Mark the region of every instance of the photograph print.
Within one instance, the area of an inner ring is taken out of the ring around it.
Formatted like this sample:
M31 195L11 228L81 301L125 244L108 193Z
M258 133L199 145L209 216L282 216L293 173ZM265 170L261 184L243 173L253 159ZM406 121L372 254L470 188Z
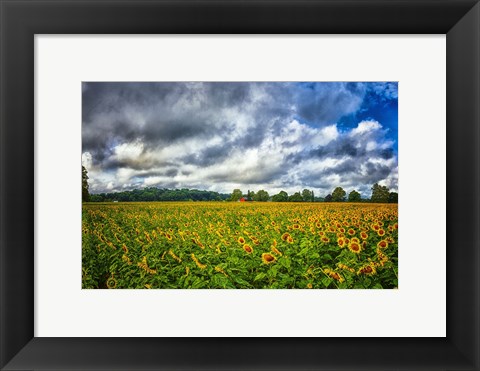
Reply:
M93 82L82 82L82 289L398 289L398 82Z

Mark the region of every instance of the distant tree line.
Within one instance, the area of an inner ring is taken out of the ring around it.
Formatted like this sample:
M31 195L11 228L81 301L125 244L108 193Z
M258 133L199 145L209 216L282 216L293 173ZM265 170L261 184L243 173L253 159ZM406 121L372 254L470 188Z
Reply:
M390 192L386 186L380 186L377 182L371 187L372 193L370 199L362 199L360 193L355 190L352 190L347 197L346 193L342 187L336 187L331 194L329 194L324 198L324 202L359 202L382 203L398 203L398 192Z
M135 202L150 201L222 201L227 199L231 196L228 194L223 194L211 191L192 189L169 189L150 187L128 191L108 193L92 194L90 196L90 202L111 202L116 201L125 202L131 201Z
M351 191L348 196L342 187L336 187L333 192L325 197L315 197L313 191L305 189L301 192L297 192L291 195L284 191L281 191L277 194L270 196L268 192L264 190L259 190L258 192L250 191L244 194L240 189L236 189L230 194L225 194L211 191L192 189L170 189L150 187L128 191L107 193L89 194L86 187L82 187L82 198L84 202L111 202L115 201L126 202L131 201L135 202L156 201L251 201L264 202L268 201L275 202L362 202L385 203L398 203L398 193L389 191L387 187L374 184L371 198L362 198L359 192L355 190Z
M371 198L362 198L360 193L353 189L348 195L342 187L336 187L331 194L329 194L325 197L315 197L314 192L305 188L302 192L297 192L291 195L284 191L283 190L276 194L270 197L267 191L261 190L256 193L249 190L246 195L239 189L234 190L228 199L228 201L237 201L241 200L250 201L261 201L284 202L362 202L385 203L398 203L398 192L390 192L386 186L380 186L377 182L371 187L372 193Z
M282 190L277 194L270 196L268 192L262 189L256 192L250 190L245 194L239 189L234 189L231 194L225 194L211 191L192 189L170 189L151 187L120 192L94 194L90 194L89 190L87 170L82 165L82 202L110 202L119 201L123 202L130 201L227 201L255 201L264 202L268 201L277 202L360 202L383 203L398 203L398 192L390 192L386 186L382 186L375 182L371 189L372 193L370 198L362 198L360 193L353 189L348 195L342 187L336 187L332 192L325 197L315 197L314 192L305 188L302 192L297 192L291 195Z

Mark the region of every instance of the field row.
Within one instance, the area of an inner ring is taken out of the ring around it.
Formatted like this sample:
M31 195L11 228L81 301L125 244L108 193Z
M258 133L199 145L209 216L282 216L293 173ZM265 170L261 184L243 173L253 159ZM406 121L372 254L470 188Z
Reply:
M132 203L84 204L82 219L82 288L134 288L138 289L177 288L323 288L398 288L398 212L396 204L304 203L250 203L198 202L166 203Z

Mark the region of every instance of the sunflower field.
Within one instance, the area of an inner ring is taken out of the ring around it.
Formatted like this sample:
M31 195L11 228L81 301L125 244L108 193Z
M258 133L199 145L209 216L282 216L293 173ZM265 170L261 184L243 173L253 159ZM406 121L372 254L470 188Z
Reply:
M398 287L398 208L396 204L341 203L207 202L148 202L144 203L87 203L82 206L82 288L87 289L236 289L392 289Z

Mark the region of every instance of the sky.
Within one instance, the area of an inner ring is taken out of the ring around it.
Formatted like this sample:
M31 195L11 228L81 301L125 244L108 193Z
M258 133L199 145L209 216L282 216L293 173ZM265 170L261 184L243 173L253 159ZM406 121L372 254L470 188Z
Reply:
M353 189L370 198L372 184L386 185L392 191L398 191L398 82L82 82L82 163L88 170L90 193L115 192L149 187L168 188L187 188L229 193L238 188L244 192L265 189L271 196L283 190L290 194L307 189L313 190L316 196L324 197L339 185L348 193Z

